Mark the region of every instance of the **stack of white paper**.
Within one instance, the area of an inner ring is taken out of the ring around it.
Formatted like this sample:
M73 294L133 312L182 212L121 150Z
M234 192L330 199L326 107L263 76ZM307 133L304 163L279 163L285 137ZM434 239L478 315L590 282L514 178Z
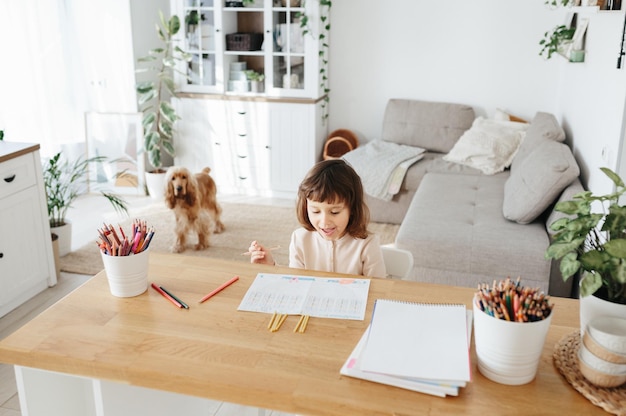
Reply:
M443 397L447 395L458 395L459 388L464 387L471 378L469 351L472 317L472 312L463 305L421 304L379 299L376 303L371 323L341 369L340 374Z

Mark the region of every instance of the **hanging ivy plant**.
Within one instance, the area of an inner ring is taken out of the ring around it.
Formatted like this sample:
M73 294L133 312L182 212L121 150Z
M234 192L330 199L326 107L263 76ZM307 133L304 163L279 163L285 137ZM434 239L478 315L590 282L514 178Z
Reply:
M330 10L333 3L329 0L320 0L320 32L317 39L319 43L319 51L318 53L321 65L320 64L319 77L320 87L324 95L322 105L322 118L324 121L329 117L328 106L330 99L330 91L328 74L329 52L330 16ZM300 25L303 36L310 33L315 39L315 36L311 30L309 24L309 19L305 12L297 12L296 17L300 19ZM305 1L303 0L301 6L303 9L305 6Z
M574 0L545 0L545 4L551 7L556 8L560 6L565 7L573 6L575 2Z
M564 25L558 25L552 30L544 33L544 38L539 43L542 48L539 53L539 55L545 55L546 59L550 59L554 53L558 52L560 47L565 43L572 40L576 28L570 28Z

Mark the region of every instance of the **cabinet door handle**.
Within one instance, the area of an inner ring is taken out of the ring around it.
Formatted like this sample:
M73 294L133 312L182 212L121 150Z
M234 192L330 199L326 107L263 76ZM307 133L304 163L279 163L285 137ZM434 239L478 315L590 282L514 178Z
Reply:
M268 145L265 146L266 149L270 149L270 146Z
M243 155L237 155L237 157L243 159L247 158L247 156Z
M245 115L247 113L244 111L238 111L237 114L241 115Z
M10 183L15 179L16 175L14 173L13 175L9 177L5 177L4 180L5 182Z
M239 176L237 177L241 180L244 180L248 178L244 176Z
M245 137L248 135L245 133L239 133L238 136L241 137Z
M1 251L0 254L0 258L3 258L4 255Z

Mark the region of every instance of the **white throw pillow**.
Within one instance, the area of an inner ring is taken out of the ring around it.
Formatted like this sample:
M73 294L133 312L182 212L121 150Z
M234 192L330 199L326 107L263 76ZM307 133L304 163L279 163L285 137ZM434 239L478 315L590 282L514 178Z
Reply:
M444 160L469 166L480 170L485 174L491 175L502 171L510 165L525 135L528 125L524 123L489 119L482 117L476 117L470 129L463 134L448 154L443 157Z

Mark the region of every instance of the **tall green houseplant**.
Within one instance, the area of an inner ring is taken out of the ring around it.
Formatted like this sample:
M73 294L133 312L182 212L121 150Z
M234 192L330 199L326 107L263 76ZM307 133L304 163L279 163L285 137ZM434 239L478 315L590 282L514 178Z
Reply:
M153 79L140 82L136 86L139 108L143 114L144 150L147 154L150 164L159 172L163 172L162 150L174 158L175 152L173 144L173 132L176 121L180 119L168 99L175 94L175 87L173 76L177 64L183 61L187 62L192 58L174 44L174 37L180 30L180 19L175 14L167 21L160 10L160 25L156 24L156 32L163 45L150 50L147 56L141 58L137 61L146 65L137 69L137 73L148 73Z
M600 168L615 185L615 191L611 194L595 196L589 190L575 195L572 200L557 203L555 210L569 215L554 222L550 226L556 233L546 252L546 258L561 259L560 268L563 279L566 280L582 271L581 296L595 295L610 302L626 305L626 206L620 204L620 199L626 192L626 187L622 179L614 172L607 168ZM604 212L598 213L592 212L593 203L599 204Z

